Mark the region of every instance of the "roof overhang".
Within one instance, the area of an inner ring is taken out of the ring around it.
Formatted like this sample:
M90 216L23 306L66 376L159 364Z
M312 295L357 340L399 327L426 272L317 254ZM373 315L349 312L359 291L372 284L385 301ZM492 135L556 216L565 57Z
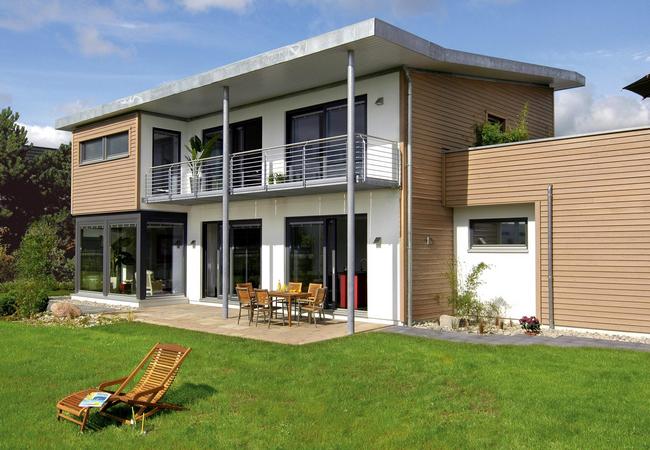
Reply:
M221 110L222 86L230 86L230 106L235 107L343 81L346 76L347 50L355 50L355 70L357 78L404 66L420 69L478 77L543 85L559 90L583 86L586 78L577 72L470 53L444 48L380 20L374 18L202 73L161 85L157 87L58 119L55 124L57 129L69 131L88 123L136 110L172 116L188 120Z

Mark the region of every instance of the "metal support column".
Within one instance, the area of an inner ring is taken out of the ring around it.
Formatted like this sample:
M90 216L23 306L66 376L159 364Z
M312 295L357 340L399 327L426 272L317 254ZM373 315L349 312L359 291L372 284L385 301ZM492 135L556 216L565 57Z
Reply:
M355 325L354 322L355 313L354 309L355 305L354 291L355 271L355 169L355 70L354 51L348 49L347 84L347 280L348 334L354 334Z
M223 189L222 200L222 296L222 303L223 307L222 314L224 319L228 319L229 305L230 281L230 275L229 212L230 167L229 142L229 87L224 85L223 92L223 103L222 116L223 120L222 137L223 144L222 153L222 172L223 180L222 185Z

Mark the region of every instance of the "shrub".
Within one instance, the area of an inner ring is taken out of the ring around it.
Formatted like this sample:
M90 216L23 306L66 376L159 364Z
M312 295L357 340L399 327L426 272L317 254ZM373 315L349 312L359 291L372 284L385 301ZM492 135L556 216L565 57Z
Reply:
M478 288L481 283L480 278L482 274L489 266L482 262L473 267L463 280L457 263L452 263L448 273L448 280L450 284L451 292L448 301L455 314L466 319L472 317L477 319L483 315L484 305L480 301L478 297Z
M483 310L483 316L487 318L495 318L493 319L501 318L504 316L510 305L501 297L496 297L484 303Z
M59 232L58 216L45 216L31 223L16 252L16 274L18 279L35 279L40 280L49 286L53 286L55 280L70 279L72 274L69 262L66 258Z
M16 300L12 293L0 293L0 316L9 316L13 315L16 311Z
M15 268L14 257L9 253L7 245L2 242L3 237L7 231L7 227L0 227L0 283L4 283L13 279L15 274Z
M501 124L497 123L486 122L475 125L475 133L476 135L475 146L481 146L515 142L526 140L529 138L527 123L528 105L525 104L518 118L516 127L510 127L506 130L502 130Z
M43 280L37 279L21 279L11 282L5 283L1 286L2 290L2 294L8 298L10 297L15 300L15 314L19 317L30 317L38 313L46 310L48 302L47 285Z

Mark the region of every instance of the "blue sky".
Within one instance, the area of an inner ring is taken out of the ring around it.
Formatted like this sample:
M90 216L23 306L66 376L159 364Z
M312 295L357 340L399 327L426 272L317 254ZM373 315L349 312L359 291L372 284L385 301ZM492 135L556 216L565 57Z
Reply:
M55 118L182 77L206 70L373 16L381 18L445 47L576 70L587 77L587 87L556 94L556 127L559 134L650 124L650 102L620 89L650 71L650 3L646 0L607 1L515 0L171 0L0 0L0 107L10 106L21 114L21 122L28 127L30 139L37 144L53 145L69 137L52 129Z

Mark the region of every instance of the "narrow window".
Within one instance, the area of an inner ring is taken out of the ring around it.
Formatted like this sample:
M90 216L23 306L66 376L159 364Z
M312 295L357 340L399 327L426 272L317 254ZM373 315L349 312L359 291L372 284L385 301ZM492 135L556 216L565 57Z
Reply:
M514 247L527 248L527 218L504 218L502 219L482 219L470 220L470 248L499 247Z

